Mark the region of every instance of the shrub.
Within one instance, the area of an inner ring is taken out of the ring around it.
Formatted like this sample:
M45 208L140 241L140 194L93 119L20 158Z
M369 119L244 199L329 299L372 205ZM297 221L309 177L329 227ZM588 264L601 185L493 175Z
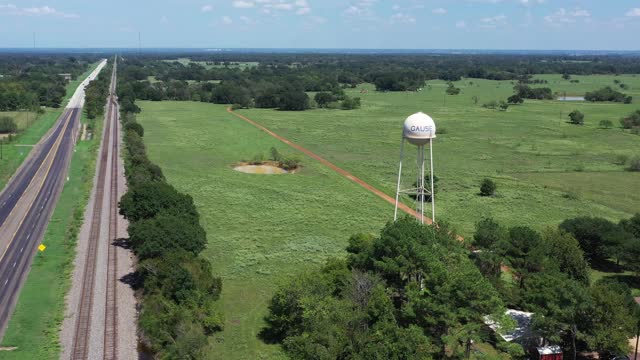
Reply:
M568 115L570 119L570 123L576 125L583 125L584 123L584 114L577 110L574 110Z
M17 126L13 118L6 116L2 116L4 117L0 117L0 133L15 133L17 130Z
M612 88L608 86L592 92L585 93L585 100L593 102L600 101L622 102L626 103L630 103L632 99L631 97L619 92L612 89Z
M129 131L130 130L135 132L139 135L137 136L143 137L144 135L144 128L138 123L134 121L132 122L127 122L124 127L126 131Z
M636 172L640 171L640 157L635 157L629 162L629 166L628 170L631 171Z
M619 165L625 165L627 162L629 158L628 155L622 154L617 154L614 160L614 164Z
M524 101L524 100L520 95L516 94L514 94L507 99L507 102L510 104L514 104L514 105L518 104L522 104Z
M361 106L361 101L360 97L352 98L345 96L345 97L341 104L341 109L344 110L348 110L359 109Z
M485 178L481 183L480 190L480 195L483 196L493 196L495 193L497 187L494 181L490 180L492 179Z
M611 120L608 120L604 119L606 120L601 120L599 123L599 125L601 128L608 129L612 127L613 125L613 124Z
M626 129L633 129L631 128L640 126L640 110L636 110L636 111L625 117L620 120L621 126Z
M446 92L448 95L456 95L460 94L461 90L460 88L455 87L453 83L451 82L449 82L447 87Z

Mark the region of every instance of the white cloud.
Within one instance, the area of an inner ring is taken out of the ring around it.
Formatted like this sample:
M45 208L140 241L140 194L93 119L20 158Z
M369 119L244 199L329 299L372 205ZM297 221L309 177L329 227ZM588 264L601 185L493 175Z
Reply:
M416 18L410 15L402 13L396 13L391 16L391 23L415 24L416 22Z
M168 19L167 17L163 15L162 17L161 15L160 22L161 23L165 24L168 23Z
M304 15L309 13L311 12L311 8L307 7L305 7L298 9L296 12L296 14L300 15Z
M503 14L501 14L496 16L483 18L482 17L481 22L486 23L492 23L503 22L505 19L506 21L506 16Z
M232 6L238 8L251 8L255 6L254 2L250 1L238 0L234 1L233 0Z
M438 15L443 15L447 13L447 10L443 8L437 8L432 10L432 13Z
M632 8L634 9L630 9L625 15L628 17L640 17L640 8Z
M541 4L545 2L545 0L520 0L520 3L526 6L534 4Z
M201 8L201 12L211 12L214 8L213 6L208 4L209 5L203 5Z
M5 5L0 5L0 15L4 14L7 15L13 15L36 16L53 16L67 18L78 18L79 15L72 13L67 13L59 11L52 7L47 6L35 7L19 8L12 4L7 4Z
M587 22L591 16L590 12L586 10L582 9L576 9L569 11L564 8L560 8L559 10L554 13L550 15L545 16L544 19L548 24L557 25L567 24L576 22L576 18L584 18Z
M590 17L591 15L589 11L582 9L576 9L570 13L571 16L576 17Z
M227 16L223 16L222 19L223 24L224 24L228 25L233 23L233 21L231 17Z
M457 29L458 28L466 28L466 22L461 20L462 21L457 21L455 25Z
M349 16L368 17L372 17L374 14L372 8L378 0L359 0L361 1L352 2L343 13Z

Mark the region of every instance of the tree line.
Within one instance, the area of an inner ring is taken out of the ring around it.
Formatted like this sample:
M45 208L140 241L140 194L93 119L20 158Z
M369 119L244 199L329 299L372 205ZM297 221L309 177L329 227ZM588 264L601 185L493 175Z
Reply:
M126 160L125 167L128 189L119 204L121 214L129 221L128 242L138 259L136 270L136 286L141 308L138 323L141 333L140 338L145 350L160 358L187 358L192 359L205 358L210 345L209 336L223 328L224 320L217 304L222 288L222 279L213 275L211 262L200 255L207 243L205 230L200 225L198 212L191 196L180 192L167 182L160 167L149 160L143 139L145 130L135 119L135 99L125 95L120 99L125 106L121 106ZM121 64L119 68L127 68Z
M580 228L588 234L604 232L607 239L618 238L610 227L633 234L625 248L628 253L640 247L640 214L618 224L601 225L599 219L569 220L556 229L549 228L540 233L526 226L506 228L491 219L483 219L477 224L471 251L455 238L448 226L435 227L420 225L413 219L406 218L386 225L379 235L357 234L349 239L347 259L329 259L321 269L305 272L278 289L270 301L266 324L259 336L267 342L280 343L288 356L293 359L419 359L468 358L473 342L492 341L499 350L515 359L526 358L526 352L521 346L488 334L485 324L487 315L509 328L511 324L505 313L506 307L534 312L532 328L547 341L562 345L569 359L575 358L578 351L596 351L603 355L616 355L628 351L628 338L633 335L640 316L628 286L617 281L603 280L591 283L589 276L589 263L593 256L604 257L617 254L610 239L601 244L589 236L573 230ZM640 254L634 253L627 259L638 259ZM597 249L588 245L594 242L599 243ZM612 252L600 252L604 247Z
M77 57L62 55L36 55L7 55L0 57L0 111L34 110L42 106L57 108L60 107L66 93L66 80L58 74L70 74L73 80L86 71L90 63L96 60L93 56L85 56Z

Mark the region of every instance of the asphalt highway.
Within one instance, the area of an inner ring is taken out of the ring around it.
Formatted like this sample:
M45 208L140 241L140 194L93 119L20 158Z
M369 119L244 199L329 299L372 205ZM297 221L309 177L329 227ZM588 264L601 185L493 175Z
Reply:
M36 153L26 161L0 195L0 340L2 338L22 286L30 269L30 265L44 234L48 223L67 176L67 172L77 134L81 113L81 108L67 108L61 116L49 136L41 140Z

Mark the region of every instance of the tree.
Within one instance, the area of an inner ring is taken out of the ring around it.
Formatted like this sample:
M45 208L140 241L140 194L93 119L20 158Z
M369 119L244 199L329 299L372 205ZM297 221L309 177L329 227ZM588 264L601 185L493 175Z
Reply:
M481 182L480 189L480 195L483 196L493 196L495 193L497 187L495 183L490 179L486 178Z
M125 129L125 131L134 131L139 135L137 136L143 137L144 135L144 128L138 123L134 121L132 122L127 122L124 127Z
M622 230L615 224L608 220L602 218L582 217L578 217L573 219L567 219L560 224L559 228L571 234L576 238L585 254L585 256L591 260L606 260L609 256L608 250L617 245L616 241L621 238L620 233Z
M133 222L128 226L129 237L129 241L134 251L140 260L162 256L167 253L179 249L184 250L196 255L204 249L206 244L206 236L204 231L198 223L194 223L193 220L182 215L164 214L158 216Z
M581 325L586 315L590 310L589 296L584 285L570 279L563 273L548 271L531 275L525 285L522 297L523 308L534 313L532 328L546 339L556 343L566 343L572 350L572 359L576 359L577 342L581 337Z
M519 105L517 104L522 104L524 101L524 99L518 94L514 94L507 99L508 104Z
M15 133L17 130L17 126L13 118L7 116L4 116L0 117L0 133Z
M327 107L331 102L335 101L335 99L334 95L329 92L319 92L315 94L314 99L319 108L323 108Z
M604 119L606 120L601 120L599 123L599 125L601 128L608 129L612 127L613 125L612 121L610 120Z
M509 229L509 240L505 245L505 256L510 265L513 270L517 271L520 279L520 287L523 286L525 277L529 274L540 270L542 261L541 256L537 256L536 251L539 247L541 242L541 237L539 233L528 227L523 226L515 227Z
M600 282L591 287L589 293L593 304L585 314L583 329L585 333L585 340L591 350L595 350L602 355L614 356L622 353L626 354L628 350L628 340L633 334L635 329L636 323L629 308L624 294L619 292L617 286Z
M563 79L565 80L569 80L571 79L571 75L567 73L564 73L562 76Z
M570 123L576 125L583 125L584 123L584 114L577 110L574 110L568 115L570 119Z
M623 219L619 222L619 226L620 226L626 231L634 235L635 237L640 239L640 213L636 213L634 216L629 219Z
M446 90L446 93L449 95L456 95L460 94L461 90L460 88L455 87L453 83L452 82L448 82L448 86Z
M504 101L500 101L499 104L499 110L502 111L507 111L507 110L509 106L509 104L508 103Z
M359 109L361 106L361 100L359 97L353 98L351 98L347 96L345 96L345 97L341 104L341 109L344 110L348 110Z
M556 269L573 279L587 285L589 284L589 276L590 270L589 265L584 257L584 253L575 237L563 230L559 229L547 228L542 233L542 239L539 248L547 259L543 266L548 269Z
M119 205L120 209L120 214L130 221L134 222L145 219L149 219L154 217L161 213L185 216L189 218L194 222L198 221L199 215L196 209L191 196L180 193L171 185L161 182L148 182L128 189L126 194L122 197Z
M473 237L474 241L473 244L478 247L484 249L492 249L495 245L505 241L508 239L508 231L491 218L484 218L475 224L475 232Z
M636 110L636 111L625 117L620 120L622 127L626 129L630 129L636 127L640 127L640 110Z
M309 98L307 94L303 91L293 89L289 89L280 94L278 106L280 110L295 111L300 111L305 110L309 108Z
M629 165L628 170L634 172L639 172L640 170L640 157L634 157L629 161Z

